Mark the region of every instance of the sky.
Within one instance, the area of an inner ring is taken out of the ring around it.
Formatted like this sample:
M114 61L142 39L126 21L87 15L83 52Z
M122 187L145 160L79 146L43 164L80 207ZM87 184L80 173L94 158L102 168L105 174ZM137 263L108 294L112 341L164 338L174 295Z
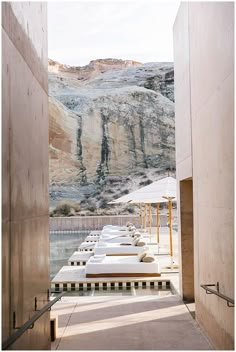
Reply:
M64 64L70 65L81 66L88 64L92 60L106 58L113 58L127 60L135 60L143 63L148 62L156 62L173 61L173 48L172 29L180 2L178 1L157 1L150 0L142 1L104 1L100 0L96 1L88 1L62 2L48 2L48 46L49 58Z

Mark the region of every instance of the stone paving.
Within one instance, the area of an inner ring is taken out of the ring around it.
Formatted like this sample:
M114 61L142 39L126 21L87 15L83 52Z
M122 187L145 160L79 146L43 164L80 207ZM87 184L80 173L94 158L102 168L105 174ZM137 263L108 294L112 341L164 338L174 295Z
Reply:
M142 288L116 291L94 291L96 290L68 293L75 296L64 296L60 302L56 303L50 314L58 317L58 335L56 341L52 343L52 350L67 350L212 350L211 346L194 319L193 309L183 303L178 296L179 288L179 278L178 269L171 271L167 269L170 262L168 229L162 230L160 241L161 245L159 251L155 244L155 229L151 229L153 234L150 240L151 245L160 262L162 269L162 278L171 281L171 290L167 288L160 290L156 288L143 290ZM175 231L173 235L174 253L174 262L178 265L178 237Z
M212 350L211 346L184 304L180 300L178 296L166 291L159 295L148 294L150 295L123 296L121 291L121 296L111 295L113 296L65 297L53 307L51 314L58 317L58 338L52 344L52 349L65 350Z

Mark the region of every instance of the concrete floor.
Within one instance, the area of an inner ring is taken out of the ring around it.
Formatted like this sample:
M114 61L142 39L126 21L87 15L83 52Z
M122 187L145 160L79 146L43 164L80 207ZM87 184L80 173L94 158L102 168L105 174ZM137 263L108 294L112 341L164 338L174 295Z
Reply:
M122 291L120 296L103 296L63 297L61 302L54 305L51 314L58 316L58 336L56 341L52 343L52 349L65 350L212 350L211 346L184 304L179 299L178 295L173 295L167 293L167 296L158 295L122 296Z
M90 292L88 296L63 297L62 301L55 303L50 314L58 316L58 336L56 341L52 343L52 349L65 350L212 350L211 346L193 318L194 306L186 305L180 300L178 294L174 295L169 291L161 291L155 292L151 290L129 292L121 290L120 293L96 292L94 297ZM168 229L164 227L161 231L160 242L160 255L158 259L162 268L170 264L169 249L169 240ZM178 269L176 273L166 270L161 276L169 279L174 290L178 293L179 289L179 280ZM178 264L178 238L177 233L173 231L174 262ZM156 236L156 231L153 227L150 242L155 242Z

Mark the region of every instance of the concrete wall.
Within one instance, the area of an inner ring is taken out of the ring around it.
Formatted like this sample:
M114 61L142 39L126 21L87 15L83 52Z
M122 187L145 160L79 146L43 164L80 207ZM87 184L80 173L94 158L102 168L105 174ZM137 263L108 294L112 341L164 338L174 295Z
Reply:
M3 284L2 297L2 341L6 340L14 331L12 317L15 311L17 326L22 326L28 319L34 315L34 296L41 300L47 300L47 290L49 286L49 265L48 180L48 105L47 82L47 4L38 2L4 2L2 6L2 77L3 81L2 92L2 206L2 280ZM50 336L49 313L45 313L35 324L34 329L28 331L11 347L15 349L50 349ZM46 304L41 301L39 308Z
M140 226L140 216L136 215L132 216L133 215L125 215L121 216L94 216L72 217L54 217L50 218L50 231L62 231L69 230L67 231L98 230L102 230L103 226L108 224L121 226L126 225L127 222L132 222L138 229ZM160 215L160 226L166 226L167 222L167 215ZM156 218L157 217L153 216L152 225L153 227L156 226ZM147 218L147 230L148 228L148 216Z
M234 349L234 309L227 307L226 301L214 295L207 295L200 285L205 284L215 284L219 282L221 292L227 296L234 298L234 232L233 213L234 175L234 69L234 4L230 2L190 2L181 4L174 27L175 90L176 98L176 135L177 177L179 186L180 181L192 176L193 182L194 253L194 288L196 307L196 319L207 334L216 349Z

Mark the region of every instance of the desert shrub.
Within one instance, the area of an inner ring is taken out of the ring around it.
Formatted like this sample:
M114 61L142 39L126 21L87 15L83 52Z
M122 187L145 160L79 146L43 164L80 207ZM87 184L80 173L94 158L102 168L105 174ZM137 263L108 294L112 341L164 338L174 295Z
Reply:
M76 214L80 209L80 204L70 200L65 200L61 202L60 202L53 211L53 215L51 216L72 216Z
M101 194L101 190L97 190L93 193L93 197L95 197Z
M128 207L125 209L129 212L127 213L133 214L135 211L133 207Z
M109 189L105 192L109 194L114 194L116 192L112 189Z
M160 210L167 209L168 205L167 207L167 203L160 203L159 206Z
M121 177L117 176L107 176L105 179L105 183L107 184L111 184L116 183L121 181Z
M76 214L75 209L71 208L69 213L68 216L69 217L77 215Z
M96 206L94 205L89 205L87 209L92 212L94 212L96 210Z
M87 204L87 200L83 199L80 201L80 205L84 205Z
M104 198L100 201L99 206L100 208L104 209L109 207L108 202L109 201L105 198Z
M96 200L98 200L98 201L102 199L103 197L101 194L96 196Z
M138 184L141 186L145 186L148 185L152 183L152 181L148 179L148 180L142 181Z
M134 174L137 176L141 176L145 175L146 177L145 172L141 171L139 171Z
M130 190L126 189L122 191L121 190L120 195L125 195L129 193L129 191Z

